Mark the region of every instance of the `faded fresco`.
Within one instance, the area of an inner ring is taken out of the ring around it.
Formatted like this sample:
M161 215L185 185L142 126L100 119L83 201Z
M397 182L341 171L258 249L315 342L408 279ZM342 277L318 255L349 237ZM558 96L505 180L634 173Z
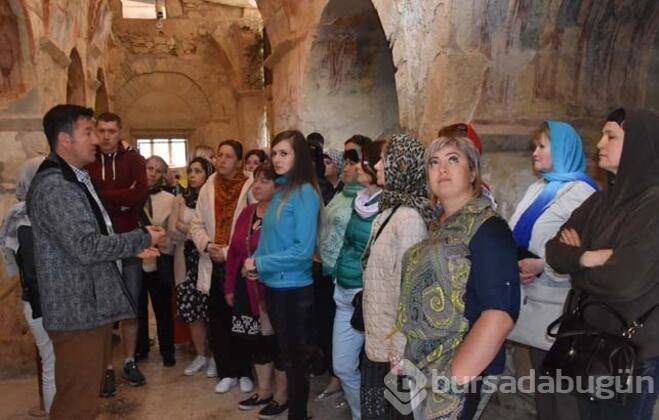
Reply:
M5 100L14 97L22 90L21 69L21 60L20 41L18 27L16 17L13 13L7 1L0 3L0 100Z

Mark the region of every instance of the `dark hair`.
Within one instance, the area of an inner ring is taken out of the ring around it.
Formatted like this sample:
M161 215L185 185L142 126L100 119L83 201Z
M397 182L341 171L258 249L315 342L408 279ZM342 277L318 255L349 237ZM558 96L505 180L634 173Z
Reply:
M245 161L247 161L251 156L256 155L259 159L260 163L265 163L268 159L268 158L266 154L263 150L259 149L253 149L249 151L248 151L246 155L245 156Z
M64 132L72 136L74 132L76 122L81 118L89 119L93 118L94 112L91 108L70 104L60 104L50 109L44 116L42 120L44 132L51 150L54 151L57 143L57 137L60 132Z
M274 168L270 162L259 164L253 173L253 178L256 179L260 176L262 176L266 179L272 181L276 181L277 175Z
M278 144L284 141L288 141L294 152L294 162L292 168L286 176L288 182L284 185L282 205L294 189L305 183L311 184L318 193L320 198L320 191L312 163L310 151L303 134L297 130L287 130L277 134L273 140L272 145L272 150Z
M437 136L440 137L468 137L468 128L466 124L462 123L458 123L456 124L452 124L444 127L439 130Z
M324 138L321 134L317 132L312 132L314 133L310 133L305 140L309 143L314 143L318 145L322 148L323 148L325 139Z
M122 128L122 122L121 118L117 114L109 112L105 112L98 115L97 120L97 121L110 122L116 122L118 127L118 128Z
M377 175L376 171L374 167L381 158L381 154L386 142L385 140L379 140L372 142L365 145L362 151L362 158L361 162L362 168L371 178L371 183L376 183L377 179Z
M362 148L367 144L372 142L372 139L366 136L357 134L351 137L344 142L344 145L347 145L349 143L353 143L359 146Z
M324 155L322 145L312 142L307 142L311 161L315 169L316 176L319 181L324 178L325 168L324 159Z
M218 146L217 148L218 152L221 147L226 145L231 147L236 155L238 160L241 160L243 156L243 146L239 141L231 139L230 139L222 141Z
M609 122L609 121L618 123L621 127L624 121L625 121L626 115L625 109L621 107L615 110L608 115L606 121Z
M196 205L199 193L201 186L196 188L191 187L189 183L187 187L182 194L184 199L186 207L194 209ZM194 157L188 164L187 168L188 174L193 163L199 163L206 175L206 180L203 182L205 183L213 172L214 171L214 167L211 162L207 159L203 157Z
M473 142L479 153L482 153L483 151L482 141L471 124L463 123L456 123L444 127L439 130L438 135L439 138L444 137L464 137L469 138Z
M190 161L187 167L189 171L193 163L199 163L206 175L207 180L214 171L214 167L212 163L207 159L203 157L196 157Z

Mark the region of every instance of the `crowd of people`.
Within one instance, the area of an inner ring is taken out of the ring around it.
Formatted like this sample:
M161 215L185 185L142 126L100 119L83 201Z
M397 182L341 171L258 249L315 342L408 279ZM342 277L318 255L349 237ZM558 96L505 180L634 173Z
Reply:
M168 181L169 165L159 156L142 157L123 140L120 116L74 105L58 105L47 112L42 123L52 153L24 162L16 186L17 202L5 217L0 233L8 274L20 272L25 312L41 357L44 410L54 419L94 419L100 396L110 398L116 393L111 341L113 324L120 323L124 362L120 372L124 382L137 387L148 383L138 365L150 352L148 301L155 315L159 351L165 368L175 367L174 318L187 323L196 356L181 374L217 378L216 393L224 394L236 387L245 395L235 409L256 410L262 420L285 414L292 420L309 419L308 402L334 399L336 408L348 406L352 419L479 419L492 395L484 380L497 381L504 372L506 340L528 346L538 383L548 380L544 363L555 341L546 330L555 319L575 311L572 298L610 308L619 316L613 320L605 310L587 316L592 329L614 335L624 332L635 350L633 375L659 379L659 278L659 117L649 111L618 109L607 117L598 146L598 166L609 174L603 189L588 174L582 138L570 123L547 120L530 134L533 168L540 177L530 185L508 221L499 214L491 186L481 178L482 141L470 123L445 125L434 140L425 143L404 133L373 140L358 133L345 141L343 151L325 147L323 135L292 130L277 133L269 149L244 151L241 141L224 140L215 148L198 146L188 164L185 187ZM621 403L556 392L534 393L539 419L651 419L658 393L653 386L643 386ZM398 389L409 389L409 363L427 378L427 398L412 401L413 412L405 414L386 397L391 372L398 373ZM309 375L330 374L321 394L310 396ZM468 390L461 392L431 388L437 374Z

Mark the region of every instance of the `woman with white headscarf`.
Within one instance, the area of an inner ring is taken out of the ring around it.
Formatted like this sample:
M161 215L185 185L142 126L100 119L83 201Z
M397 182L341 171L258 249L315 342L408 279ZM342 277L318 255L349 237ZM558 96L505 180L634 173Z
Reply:
M34 337L42 363L42 381L43 409L49 413L55 393L55 358L52 342L43 326L41 312L35 266L32 240L31 225L25 205L25 200L31 182L39 167L44 160L44 156L39 156L25 161L20 170L16 185L16 197L18 201L9 210L0 228L0 246L5 263L5 273L8 278L19 273L21 282L24 315Z

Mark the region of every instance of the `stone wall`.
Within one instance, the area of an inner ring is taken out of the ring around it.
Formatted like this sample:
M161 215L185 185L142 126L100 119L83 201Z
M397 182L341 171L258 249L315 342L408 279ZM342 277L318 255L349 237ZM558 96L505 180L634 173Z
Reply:
M231 137L243 140L249 148L265 141L262 63L261 17L252 0L167 0L168 19L160 29L155 27L155 21L130 21L121 19L120 0L0 0L0 151L0 219L14 202L16 176L21 163L30 157L48 152L41 126L43 113L56 104L68 102L94 107L99 111L114 110L125 116L127 139L134 130L180 132L191 135L192 144L216 145L220 140ZM3 263L0 259L0 377L28 371L32 368L33 344L22 315L20 288L15 287L17 278L5 279Z
M262 29L260 15L253 6L237 7L212 2L188 0L167 2L167 18L158 25L154 20L120 19L120 1L115 0L113 6L116 17L113 23L113 37L107 60L108 82L114 89L109 98L113 110L124 117L126 137L132 138L141 133L182 133L190 137L190 150L199 143L214 146L222 140L232 138L243 140L247 148L261 146L265 141L265 127L262 71Z
M398 126L398 105L391 54L376 11L369 0L343 0L325 9L312 43L303 81L304 90L301 102L299 128L306 133L317 131L324 134L329 145L341 150L346 139L357 132L374 138L382 134L394 131Z
M15 179L21 164L28 158L48 152L46 140L42 133L41 120L43 113L53 105L70 100L87 105L95 103L97 89L101 86L96 76L103 67L103 51L110 32L109 10L105 0L78 0L72 8L72 2L65 0L40 1L36 0L10 0L0 2L0 68L3 79L0 85L0 181L0 218L4 217L8 208L15 202ZM7 279L4 272L4 262L0 262L0 326L0 377L34 370L34 345L23 316L20 298L20 287L16 287L16 277Z
M341 102L345 93L324 88L330 68L318 60L317 47L324 41L328 15L350 17L365 2L357 1L348 4L342 0L257 0L272 49L264 64L272 71L272 85L267 87L269 116L274 132L292 127L302 127L307 130L320 129L334 147L339 147L347 129L371 134L397 125L429 142L443 125L459 121L472 121L484 140L490 181L501 192L504 209L512 207L525 188L530 162L509 166L509 159L516 163L519 155L528 157L528 134L545 119L562 119L573 123L582 134L588 152L592 155L604 115L617 106L644 106L659 111L659 3L650 0L613 2L558 0L550 2L536 0L486 1L428 0L411 2L402 0L368 0L374 7L390 50L395 74L391 87L396 93L398 116L388 114L388 121L371 122L368 117L381 111L371 103L371 115L364 111L360 100ZM335 19L331 23L347 33L359 33L362 22L357 19ZM363 76L350 86L353 96L359 97L360 89L372 80ZM311 102L315 108L310 108L309 97L319 93L323 99ZM379 96L372 91L364 94L377 102ZM491 152L503 154L487 157ZM334 103L341 103L339 112ZM509 190L512 181L516 189Z
M429 140L444 123L460 120L472 120L480 124L482 133L504 134L507 127L530 129L544 118L568 119L587 128L599 121L614 105L647 106L657 110L657 52L659 24L659 4L652 0L611 2L561 0L546 2L537 0L481 1L432 0L413 2L398 0L372 0L391 50L401 126ZM343 7L343 15L351 15L343 0L258 0L274 53L265 62L273 71L272 91L275 131L297 123L304 114L304 95L315 90L307 74L314 61L314 45L322 35L324 13Z

